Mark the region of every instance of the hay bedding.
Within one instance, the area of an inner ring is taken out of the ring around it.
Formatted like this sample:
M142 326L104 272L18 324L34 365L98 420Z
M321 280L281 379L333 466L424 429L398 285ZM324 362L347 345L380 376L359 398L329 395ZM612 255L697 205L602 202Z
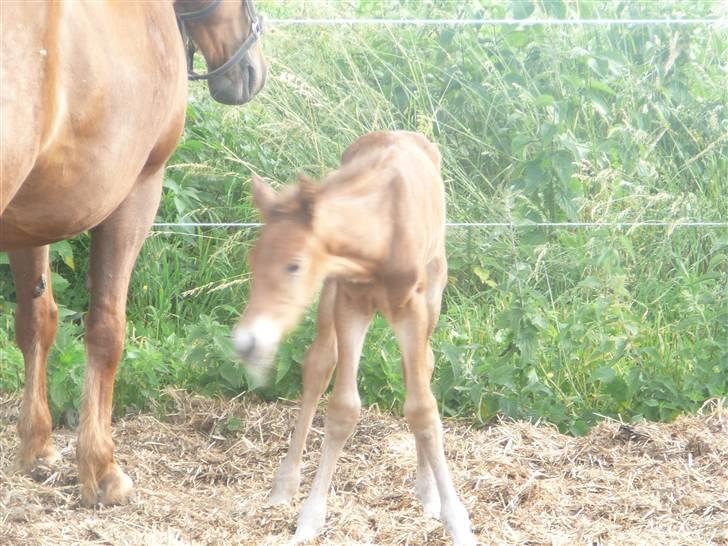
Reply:
M684 417L671 424L626 425L604 421L586 438L567 437L548 426L504 421L478 431L458 423L446 422L446 446L455 482L470 513L476 535L484 544L728 544L728 410L715 403L696 416ZM56 445L62 448L63 465L36 480L11 474L10 469L16 442L17 397L0 397L0 544L25 545L96 544L131 545L236 544L280 544L292 535L302 494L291 507L267 507L265 501L274 472L287 447L296 412L294 403L263 403L251 397L230 401L212 400L171 391L176 410L161 421L146 413L117 421L114 430L118 459L137 484L137 499L127 506L80 509L76 470L73 464L76 435L65 428L54 432ZM402 419L370 409L363 412L362 420L339 463L329 501L329 517L319 544L448 544L440 522L424 516L413 493L415 470L414 443ZM304 459L301 492L309 491L323 434L323 418L317 416Z

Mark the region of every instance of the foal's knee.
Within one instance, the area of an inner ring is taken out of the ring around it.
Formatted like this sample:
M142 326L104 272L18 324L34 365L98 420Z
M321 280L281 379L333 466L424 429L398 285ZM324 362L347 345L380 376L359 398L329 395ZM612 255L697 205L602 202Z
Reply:
M339 400L331 399L328 407L327 430L332 436L337 437L347 438L352 432L359 420L361 411L361 402L358 396L357 397L344 400Z
M439 418L436 401L432 393L428 391L427 393L419 396L408 394L405 400L404 409L404 413L412 431L416 435L425 435L433 433L439 422Z

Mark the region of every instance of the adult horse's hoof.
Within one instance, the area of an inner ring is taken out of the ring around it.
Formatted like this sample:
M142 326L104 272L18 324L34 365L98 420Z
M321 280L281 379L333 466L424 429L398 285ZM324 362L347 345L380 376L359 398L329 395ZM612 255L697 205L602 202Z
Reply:
M14 469L21 474L29 475L35 479L46 479L51 472L57 465L61 458L58 452L51 442L40 451L34 455L26 456L19 456Z
M99 481L96 488L86 485L82 485L81 497L83 506L91 507L97 504L107 505L118 505L127 503L134 497L134 491L133 482L130 477L123 472L117 464L112 463L107 471Z

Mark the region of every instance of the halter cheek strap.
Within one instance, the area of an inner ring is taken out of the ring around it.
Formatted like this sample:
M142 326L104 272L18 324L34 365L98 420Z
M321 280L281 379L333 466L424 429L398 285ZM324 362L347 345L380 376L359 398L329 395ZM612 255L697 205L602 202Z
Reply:
M214 12L223 0L213 0L204 8L190 12L176 14L178 25L186 50L188 79L192 81L207 80L227 73L231 68L239 63L253 45L260 37L263 32L263 25L262 18L256 14L252 6L251 0L242 0L250 23L249 35L230 58L222 65L214 70L204 74L196 74L193 69L194 55L196 51L196 46L190 37L185 22L204 19Z

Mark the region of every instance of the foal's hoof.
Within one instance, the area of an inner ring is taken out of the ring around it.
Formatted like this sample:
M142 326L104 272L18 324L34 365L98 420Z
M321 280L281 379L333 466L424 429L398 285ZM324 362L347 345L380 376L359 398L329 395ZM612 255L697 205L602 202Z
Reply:
M306 542L316 538L324 526L326 515L326 505L319 502L311 502L310 497L304 503L298 518L297 526L295 534L288 542L289 546L297 545L303 542Z
M447 531L450 535L453 541L454 546L475 546L477 542L472 532L469 517L467 511L459 500L442 506L441 517Z
M116 464L112 464L104 475L99 481L96 490L87 486L82 486L82 502L85 506L90 507L98 504L107 505L119 505L128 503L134 496L133 481Z

